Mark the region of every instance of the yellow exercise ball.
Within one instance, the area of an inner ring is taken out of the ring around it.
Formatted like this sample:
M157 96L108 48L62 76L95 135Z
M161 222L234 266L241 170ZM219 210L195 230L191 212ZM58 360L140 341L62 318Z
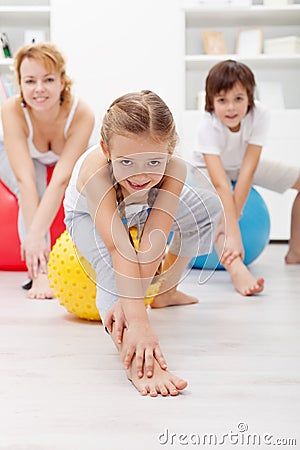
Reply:
M81 318L93 321L100 321L101 319L96 304L96 293L95 272L90 264L79 252L73 242L68 232L64 231L56 241L50 253L48 265L48 275L54 295L59 301L61 305L65 307L68 312L72 313Z
M74 314L80 318L95 321L101 320L96 304L96 275L91 265L80 253L73 242L68 232L64 231L53 246L49 256L48 269L48 275L51 287L55 296L59 301L61 305L65 307L67 311ZM150 305L159 291L161 284L161 280L149 286L144 302L146 307ZM137 237L137 231L135 227L131 227L130 232L137 251L139 244Z

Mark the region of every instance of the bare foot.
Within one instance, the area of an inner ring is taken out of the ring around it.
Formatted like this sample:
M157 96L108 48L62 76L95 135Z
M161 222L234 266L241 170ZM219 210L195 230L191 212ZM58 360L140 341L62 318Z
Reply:
M193 297L182 292L177 290L176 288L175 288L163 293L156 296L151 304L151 308L160 308L170 306L175 306L191 304L197 303L200 301L195 297Z
M299 264L300 262L300 254L295 251L291 250L289 250L285 257L285 260L286 264Z
M226 268L230 275L233 284L236 290L241 294L245 296L250 296L257 293L261 292L264 288L264 279L260 278L256 279L250 272L248 269L239 258L237 258Z
M52 289L50 287L48 278L47 274L43 274L39 273L37 277L38 278L33 279L32 286L32 287L28 292L27 297L31 299L52 299L54 296Z
M152 397L157 397L158 394L165 396L169 395L174 396L178 395L180 390L185 389L188 383L184 380L172 374L166 370L161 369L161 368L156 360L154 360L154 367L153 376L150 378L145 375L140 379L137 375L137 371L135 365L135 357L130 368L130 369L126 371L128 379L129 379L140 393L141 395L145 396L149 394Z

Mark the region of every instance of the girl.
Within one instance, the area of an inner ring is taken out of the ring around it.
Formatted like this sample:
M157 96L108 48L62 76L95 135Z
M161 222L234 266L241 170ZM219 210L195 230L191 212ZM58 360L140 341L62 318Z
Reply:
M49 230L59 208L75 162L87 147L94 124L93 114L89 107L71 94L71 81L66 74L64 58L52 43L41 43L37 45L28 45L20 48L15 57L15 69L21 94L10 98L2 106L2 117L4 137L4 147L0 151L0 176L2 180L19 199L19 213L18 228L21 244L22 257L26 262L29 276L32 280L32 286L28 293L28 298L53 298L47 276L47 263L49 252ZM47 174L47 166L56 165L50 183L46 186Z
M156 336L150 325L144 302L146 291L156 275L157 270L163 260L163 269L160 292L152 304L154 308L195 303L197 299L178 291L177 284L191 257L209 250L214 223L220 211L218 196L207 191L197 192L185 186L186 167L184 162L173 154L177 137L173 117L165 103L155 94L149 91L143 91L139 93L126 94L113 102L104 117L101 130L101 152L99 146L90 149L76 164L64 200L67 229L80 253L91 263L96 273L97 295L96 303L103 321L122 357L127 376L142 395L175 395L187 386L187 382L169 373ZM128 230L131 226L137 226L140 240L139 251L134 250ZM167 239L171 230L174 232L168 253L164 260Z
M243 295L251 295L262 291L264 286L263 278L255 279L243 263L244 252L238 222L251 187L254 184L279 192L283 192L289 188L297 189L298 193L293 204L289 249L285 259L288 264L300 263L300 169L276 161L260 160L262 148L266 140L267 129L269 124L269 112L258 102L254 101L255 80L252 71L245 64L231 60L226 60L215 65L210 71L206 80L206 114L201 123L198 131L196 148L194 152L194 160L199 168L206 167L209 175L223 203L226 222L226 240L224 221L219 223L215 239L215 247L225 268L230 274L234 287ZM237 181L233 193L231 187L231 181Z

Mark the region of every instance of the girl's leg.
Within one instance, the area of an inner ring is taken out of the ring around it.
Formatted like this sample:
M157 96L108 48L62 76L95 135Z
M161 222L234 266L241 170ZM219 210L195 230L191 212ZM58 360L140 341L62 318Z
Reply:
M169 251L164 262L162 276L163 281L160 293L152 302L151 307L156 308L175 305L183 305L197 303L198 299L176 290L181 278L192 257L202 254L208 253L212 247L215 225L221 211L221 204L219 199L216 194L208 190L193 188L185 185L180 200L178 210L174 223L173 229L174 235L170 245Z
M104 324L106 315L110 308L115 308L118 301L118 298L110 254L101 238L97 232L89 215L85 214L76 214L72 220L67 215L66 222L67 228L71 235L74 243L80 252L92 265L96 273L97 293L96 304ZM159 364L155 360L154 365L153 377L149 378L145 375L140 379L137 375L137 370L134 357L131 366L126 372L128 378L142 395L149 394L154 397L160 394L164 396L171 394L173 396L178 394L180 390L184 389L187 385L186 381L160 368ZM123 355L127 353L127 336L126 329L124 327L122 343L118 343L116 332L113 325L110 335L123 361Z
M289 249L287 254L285 260L287 264L295 264L300 263L300 175L298 179L292 188L299 190L295 198L292 209L291 218L291 232L289 244Z
M180 390L182 390L187 386L187 382L181 378L180 378L161 368L155 359L154 362L153 374L151 378L147 377L145 373L141 378L137 376L137 371L135 358L134 356L130 368L126 372L127 377L133 384L143 397L148 394L153 397L156 397L159 393L163 396L169 395L174 396L178 395ZM121 344L117 343L116 331L112 328L111 336L120 355L123 361L123 355L126 354L127 348L127 335L126 328L124 329L122 342Z

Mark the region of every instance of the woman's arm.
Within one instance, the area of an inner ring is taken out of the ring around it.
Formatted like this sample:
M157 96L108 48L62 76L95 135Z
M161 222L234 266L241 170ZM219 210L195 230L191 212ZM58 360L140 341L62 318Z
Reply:
M65 190L75 163L79 156L86 150L89 138L93 128L94 120L93 114L87 106L79 102L78 106L68 133L68 137L62 150L60 158L56 165L50 182L45 191L43 196L39 202L37 192L33 195L34 186L36 182L34 169L31 157L28 151L26 134L23 128L22 120L20 120L19 127L15 127L17 132L14 136L12 126L15 122L13 111L6 117L4 130L5 136L5 142L12 167L14 171L20 187L22 209L25 219L27 234L24 244L25 253L29 276L36 277L40 266L40 272L46 272L46 268L49 251L46 241L45 236L51 225L57 213L64 195ZM25 155L26 157L26 164L31 167L31 170L25 169ZM22 153L22 158L18 158L18 153ZM18 128L22 130L19 136ZM23 146L24 151L21 152ZM30 200L31 196L34 200Z

